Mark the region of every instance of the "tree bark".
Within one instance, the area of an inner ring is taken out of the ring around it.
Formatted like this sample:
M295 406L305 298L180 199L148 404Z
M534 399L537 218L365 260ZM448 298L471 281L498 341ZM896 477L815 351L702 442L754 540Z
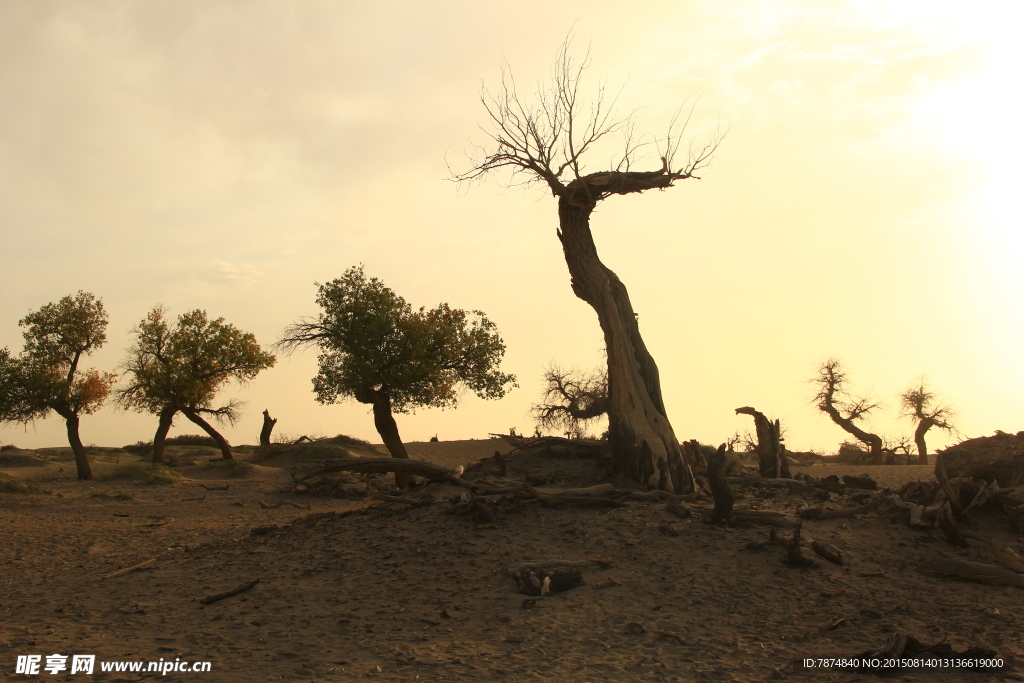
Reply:
M234 460L228 442L215 428L199 415L195 410L188 408L182 408L181 411L188 419L199 426L210 436L216 441L220 449L225 460Z
M763 478L792 478L788 466L781 442L779 424L770 420L763 414L749 406L735 409L735 413L751 415L754 419L757 442L757 450L759 458L759 471Z
M78 479L82 481L87 480L92 480L93 476L86 452L79 435L80 419L78 415L69 409L63 409L55 411L65 419L68 438L75 459Z
M277 420L271 418L268 408L262 412L264 420L260 436L260 447L266 447L271 445L271 434L273 429L276 424Z
M393 458L410 459L407 451L401 439L396 422L393 417L390 397L385 388L374 392L373 411L375 427L389 452ZM401 489L407 489L412 483L412 475L402 472L395 472L396 485Z
M609 436L615 467L635 481L673 493L685 493L693 490L693 477L665 411L657 366L645 346L625 287L618 277L600 261L589 225L590 216L596 204L596 193L629 193L663 185L648 182L647 175L656 180L657 174L616 174L595 174L571 182L559 197L559 237L571 277L573 292L595 309L604 335L608 359L609 419Z
M925 433L935 424L930 419L924 418L919 423L915 431L914 440L918 450L918 464L923 465L928 465L928 458L927 447L925 439Z
M162 464L164 461L163 456L167 434L173 423L173 418L177 410L173 404L169 404L162 409L159 414L158 428L155 434L153 442L153 449L151 461L155 464Z

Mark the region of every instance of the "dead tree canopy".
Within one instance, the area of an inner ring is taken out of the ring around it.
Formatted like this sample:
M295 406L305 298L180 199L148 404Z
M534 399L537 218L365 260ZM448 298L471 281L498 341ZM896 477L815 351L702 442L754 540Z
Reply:
M792 478L781 441L779 420L771 421L762 413L748 406L735 409L735 413L751 415L754 419L757 441L756 449L759 457L759 469L762 476L769 478Z
M545 386L542 402L531 407L539 429L554 430L565 433L568 438L583 438L587 424L607 414L608 406L608 382L606 372L601 370L589 372L574 369L565 370L553 364L544 374Z
M597 203L608 197L669 188L679 181L692 178L708 164L722 136L717 131L700 142L691 142L683 160L679 153L691 111L673 118L663 138L640 139L633 134L633 116L616 117L602 87L589 102L583 100L581 84L589 60L573 61L568 39L559 50L550 81L540 85L533 103L521 97L510 74L503 69L500 89L494 94L484 89L481 100L489 122L484 131L491 141L477 149L470 170L452 175L456 181L473 181L497 172L511 172L513 180L544 184L558 201L559 228L557 233L571 277L572 292L595 309L604 335L607 354L609 436L617 469L638 482L672 492L692 491L693 478L665 411L657 365L645 346L626 288L619 278L599 258L589 222ZM614 134L622 134L622 144L610 170L589 171L584 163L591 158L609 159L603 151L597 151ZM641 152L654 148L661 161L653 171L633 171L633 165L641 160ZM655 253L656 245L641 247ZM639 244L643 234L634 231Z
M911 418L917 423L914 435L914 439L918 452L918 464L928 465L928 454L925 435L933 426L954 434L957 430L953 423L955 412L952 407L941 403L936 403L936 396L928 387L923 377L917 384L909 388L901 394L901 416Z
M852 396L846 390L847 376L840 360L832 358L822 363L818 370L818 376L812 381L820 387L815 399L818 408L829 416L831 420L845 431L869 447L872 464L877 465L883 464L882 438L859 427L855 421L861 419L880 406L879 402L873 402L869 399Z

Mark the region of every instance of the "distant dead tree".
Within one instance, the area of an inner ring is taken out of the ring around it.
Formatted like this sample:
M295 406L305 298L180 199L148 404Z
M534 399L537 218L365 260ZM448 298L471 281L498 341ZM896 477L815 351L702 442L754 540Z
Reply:
M588 372L575 369L565 370L553 364L544 373L545 388L541 403L532 405L532 412L539 428L566 433L568 438L582 438L585 433L585 425L607 414L608 406L608 387L607 374L600 370Z
M814 399L818 408L829 416L832 421L861 442L868 446L872 464L877 465L884 464L883 441L881 437L860 428L855 421L864 417L882 405L867 398L855 397L846 391L847 376L839 360L832 358L822 363L818 370L818 375L811 381L819 386L819 390Z
M484 88L480 97L489 122L484 131L491 141L477 148L469 170L451 175L456 181L474 181L499 172L511 171L512 180L523 178L523 184L543 183L558 201L559 238L570 274L573 292L595 309L605 338L608 362L609 436L616 468L636 481L671 492L682 493L693 489L693 477L665 411L657 365L644 344L625 285L599 258L589 222L599 202L609 197L669 188L677 181L697 178L698 171L707 166L722 137L717 131L700 142L691 142L682 162L677 159L692 109L681 117L682 108L670 122L664 139L642 140L633 135L633 115L617 116L602 86L588 103L581 94L582 75L590 63L588 54L579 63L570 56L571 35L559 49L549 82L540 84L532 103L520 96L509 70L502 68L500 88L495 94ZM622 144L611 170L588 171L583 161L602 154L598 149L614 133L622 133ZM645 148L654 146L661 159L661 168L650 171L631 170Z
M781 429L779 420L771 421L762 413L748 406L735 409L735 413L751 415L754 419L757 439L756 451L759 457L759 470L762 476L768 478L791 478L790 472L781 440Z
M936 403L936 396L927 386L926 380L922 377L919 382L909 388L900 395L901 403L901 416L910 418L917 422L914 434L914 441L917 447L918 455L918 464L928 465L928 455L925 436L929 429L937 427L950 433L954 433L958 430L953 423L956 416L953 408L940 402Z

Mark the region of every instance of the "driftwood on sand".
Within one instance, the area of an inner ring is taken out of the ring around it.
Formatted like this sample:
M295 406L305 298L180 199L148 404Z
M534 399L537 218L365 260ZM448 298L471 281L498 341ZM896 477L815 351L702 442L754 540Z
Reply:
M156 558L151 559L127 568L122 569L101 577L103 579L108 579L117 577L131 572L151 566L157 562Z
M934 577L952 579L991 585L1005 585L1024 589L1024 575L996 566L953 558L941 557L927 560L914 569L919 573Z
M309 510L310 506L305 506L289 501L280 501L276 503L267 503L261 499L258 501L261 508L266 509L276 509L286 505L290 506L297 509L305 510Z
M233 589L222 593L212 595L199 600L202 605L208 605L234 596L249 590L259 583L260 579L256 578Z

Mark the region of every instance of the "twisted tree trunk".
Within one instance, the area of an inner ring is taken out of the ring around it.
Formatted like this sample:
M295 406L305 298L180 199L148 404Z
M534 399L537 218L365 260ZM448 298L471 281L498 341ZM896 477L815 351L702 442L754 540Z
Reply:
M163 456L167 434L173 423L173 418L177 411L176 405L172 403L167 405L160 410L159 417L158 428L154 436L151 462L155 464L162 464L164 461Z
M661 391L658 368L643 342L626 288L616 275L600 261L588 222L599 197L611 194L622 194L671 185L670 176L659 173L603 173L590 175L570 183L559 196L559 236L571 278L574 293L593 307L598 316L605 340L608 360L609 436L616 468L635 481L673 493L690 492L693 487L693 478L665 412Z
M361 388L354 396L358 401L372 405L375 427L381 437L384 444L393 458L409 459L408 453L401 439L396 422L393 417L391 399L386 385L377 390L368 385ZM408 488L412 483L412 475L406 472L395 471L396 486L402 489Z
M781 442L780 433L780 427L778 421L772 422L762 413L748 406L735 409L736 414L748 414L754 418L757 441L757 450L759 458L759 471L763 478L792 478L789 469Z
M918 465L928 465L928 455L925 437L926 432L936 424L934 420L928 417L921 419L915 431L914 440L917 447L919 456L918 461Z
M54 407L55 411L65 419L68 440L75 458L78 480L92 480L93 477L87 455L79 434L80 422L79 416L68 407Z
M833 403L832 392L828 392L818 407L827 414L834 423L863 443L869 446L872 465L883 465L882 440L878 435L867 432L859 427L850 419L842 415Z
M233 460L233 456L231 452L229 443L215 428L199 415L197 411L191 408L186 407L182 407L181 412L191 421L199 426L210 436L214 439L221 451L222 457L226 460Z

